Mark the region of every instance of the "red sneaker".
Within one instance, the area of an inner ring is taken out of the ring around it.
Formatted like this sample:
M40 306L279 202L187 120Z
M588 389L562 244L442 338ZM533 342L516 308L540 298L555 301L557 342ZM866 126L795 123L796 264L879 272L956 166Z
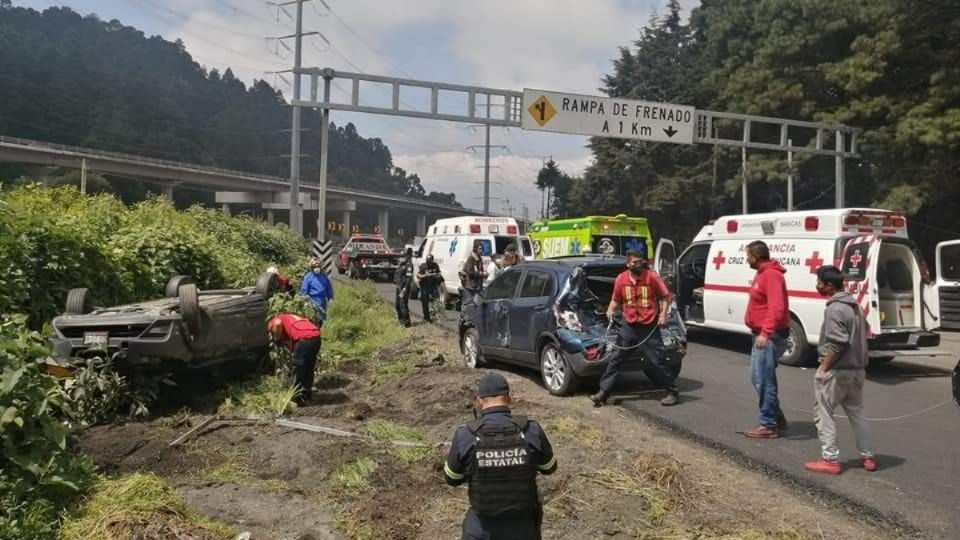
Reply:
M759 438L770 439L779 437L779 431L775 428L771 428L761 425L743 432L746 437L753 438Z
M877 470L877 463L873 457L869 457L862 460L863 468L869 472L873 472Z
M805 463L805 469L810 471L837 475L841 474L841 467L838 461L818 460Z

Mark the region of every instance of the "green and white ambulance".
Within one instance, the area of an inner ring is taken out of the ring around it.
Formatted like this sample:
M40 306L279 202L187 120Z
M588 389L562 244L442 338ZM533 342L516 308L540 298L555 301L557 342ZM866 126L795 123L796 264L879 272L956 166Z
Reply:
M535 222L529 228L528 233L533 241L534 253L537 259L574 255L592 254L597 255L623 255L629 250L635 250L645 254L649 258L653 256L652 238L645 217L629 217L623 214L615 216L590 216L578 218L547 220Z

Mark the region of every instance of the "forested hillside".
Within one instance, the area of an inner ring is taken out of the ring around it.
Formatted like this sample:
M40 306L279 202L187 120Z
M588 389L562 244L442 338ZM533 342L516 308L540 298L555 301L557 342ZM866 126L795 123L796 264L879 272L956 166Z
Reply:
M51 8L41 12L12 6L10 0L0 0L0 134L282 176L289 175L290 110L280 92L261 80L248 87L229 71L208 70L194 61L182 43L149 36L116 20L105 22L94 16L84 17L67 8ZM352 124L332 127L330 134L330 182L354 188L454 202L453 194L425 193L418 176L394 167L390 150L380 139L362 137ZM303 149L319 148L320 112L306 110L304 116ZM316 178L320 169L316 153L305 150L301 175L307 182Z
M846 162L847 205L876 205L912 213L912 236L929 248L938 239L960 237L960 38L960 4L954 0L704 0L685 21L675 0L666 12L648 22L636 40L621 49L601 89L608 95L692 105L704 109L849 124L864 130L859 147L863 158ZM570 215L626 213L650 217L658 233L686 240L713 215L740 211L740 149L718 148L715 177L713 147L642 143L595 137L590 144L596 161L553 206ZM748 162L750 212L770 211L786 207L786 159L782 153L753 151ZM833 207L834 159L822 157L806 159L797 158L795 201L800 208Z

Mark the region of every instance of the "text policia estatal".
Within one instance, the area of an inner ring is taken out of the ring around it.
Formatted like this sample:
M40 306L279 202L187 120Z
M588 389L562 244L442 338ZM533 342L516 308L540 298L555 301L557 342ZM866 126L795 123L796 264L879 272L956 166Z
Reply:
M502 467L523 465L527 465L527 451L523 448L512 448L505 450L478 450L476 453L477 466L482 468L493 467Z

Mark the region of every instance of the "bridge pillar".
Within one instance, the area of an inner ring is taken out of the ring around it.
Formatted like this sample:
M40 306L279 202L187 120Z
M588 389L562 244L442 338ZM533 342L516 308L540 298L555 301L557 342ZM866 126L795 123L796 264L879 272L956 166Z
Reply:
M389 212L386 208L382 210L378 211L378 224L380 229L380 233L387 239L389 232Z
M416 236L422 237L426 235L426 230L427 214L419 214L416 219Z
M267 221L270 225L274 225L275 223L275 217L274 210L268 208L266 216L267 220Z
M230 203L222 203L222 211L224 215L229 216L231 215Z
M168 201L173 201L173 193L174 185L162 185L162 194Z
M342 217L342 221L344 228L344 237L347 238L352 234L352 229L351 220L352 212L348 210L344 210Z

